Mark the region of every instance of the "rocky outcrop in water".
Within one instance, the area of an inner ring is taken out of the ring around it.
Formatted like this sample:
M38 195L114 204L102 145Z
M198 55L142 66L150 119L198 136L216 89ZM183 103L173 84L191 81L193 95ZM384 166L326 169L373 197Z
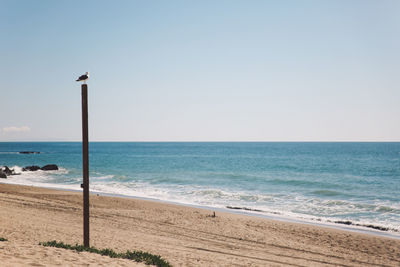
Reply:
M59 170L58 166L54 164L49 164L42 167L34 165L30 166L27 166L22 169L23 172L30 171L36 171L41 170L46 171ZM11 169L7 166L4 166L0 167L0 178L6 178L9 176L14 175L18 175L21 173L16 173L14 169Z
M57 170L59 169L57 165L53 164L49 164L51 165L46 165L41 168L41 170L46 171L53 170Z
M31 166L26 166L26 167L21 170L23 171L33 171L42 170L44 171L57 170L59 169L57 165L53 164L48 164L50 165L46 165L41 168L41 167L35 165Z
M12 175L14 171L14 170L9 169L9 167L7 166L3 166L5 167L2 167L3 174L4 173L7 175Z
M36 171L42 169L38 166L35 165L31 166L26 166L26 167L21 170L23 171Z
M17 175L20 173L16 173L14 169L11 169L7 166L2 166L0 169L0 178L7 178L7 176L13 175Z

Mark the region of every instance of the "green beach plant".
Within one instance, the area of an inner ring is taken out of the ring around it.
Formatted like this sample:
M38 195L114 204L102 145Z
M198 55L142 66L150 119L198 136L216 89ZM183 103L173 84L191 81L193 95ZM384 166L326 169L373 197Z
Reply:
M138 262L143 262L148 265L154 265L158 267L172 267L172 265L158 255L154 255L146 252L138 251L128 251L124 253L118 253L111 249L105 248L107 249L98 249L94 247L86 247L82 245L77 245L79 244L74 245L64 244L63 242L59 242L55 241L41 242L40 241L39 245L53 247L62 248L70 250L74 250L80 252L87 252L99 254L103 256L108 256L112 258L119 258L132 260Z
M8 241L8 240L2 237L0 237L0 241L4 242L2 241Z

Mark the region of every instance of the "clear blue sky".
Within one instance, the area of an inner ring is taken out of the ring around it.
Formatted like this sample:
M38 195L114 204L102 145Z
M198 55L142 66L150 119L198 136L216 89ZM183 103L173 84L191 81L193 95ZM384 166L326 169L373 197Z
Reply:
M95 141L400 141L400 1L354 1L350 0L336 1L110 1L62 1L0 0L0 141L72 141L81 139L80 85L73 80L88 70L91 75L89 84L90 140Z

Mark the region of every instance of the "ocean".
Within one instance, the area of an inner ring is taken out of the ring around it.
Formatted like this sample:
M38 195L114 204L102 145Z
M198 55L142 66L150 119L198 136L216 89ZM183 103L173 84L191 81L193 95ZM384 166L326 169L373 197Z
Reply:
M248 213L325 224L338 224L348 227L389 232L400 236L400 143L360 143L346 142L342 143L316 142L185 142L91 142L89 147L90 151L90 190L94 192L146 198L225 210L243 211ZM3 142L0 146L0 166L6 165L22 174L0 179L0 183L5 183L78 190L82 181L82 147L80 142ZM33 165L43 166L49 164L56 164L61 168L57 171L48 171L22 172L22 167ZM39 151L41 154L20 154L19 151Z

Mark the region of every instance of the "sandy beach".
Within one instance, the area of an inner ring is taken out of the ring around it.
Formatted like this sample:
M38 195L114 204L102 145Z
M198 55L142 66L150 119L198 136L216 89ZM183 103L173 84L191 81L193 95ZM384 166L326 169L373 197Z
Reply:
M140 250L160 255L174 266L400 266L400 240L309 225L277 221L249 216L218 212L214 218L211 211L189 207L144 200L103 196L91 195L91 245L100 248L110 248L122 253L127 250ZM145 266L128 260L116 259L88 253L80 253L57 248L49 248L38 245L39 242L55 240L71 244L82 243L82 197L81 193L15 185L0 184L0 236L9 240L0 244L0 260L2 266L128 266L136 265Z

